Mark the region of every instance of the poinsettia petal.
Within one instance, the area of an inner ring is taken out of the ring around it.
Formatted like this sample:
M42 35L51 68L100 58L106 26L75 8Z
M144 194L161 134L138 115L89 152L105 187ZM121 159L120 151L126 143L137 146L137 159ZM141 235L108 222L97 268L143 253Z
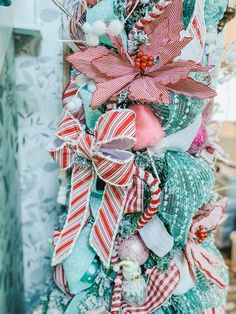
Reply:
M145 33L149 36L149 34L153 32L154 30L159 28L159 25L163 22L161 21L167 18L168 18L169 22L168 29L168 37L170 42L174 42L179 41L180 36L180 32L184 29L184 26L182 20L183 7L182 0L175 0L165 8L165 12L163 13L156 19L152 22L147 24L144 29ZM159 33L158 36L165 36L161 33Z
M106 80L106 75L105 75L98 70L91 62L97 58L104 56L110 53L110 50L109 50L104 47L99 47L95 48L91 47L86 50L77 52L67 57L67 60L71 63L74 68L85 75L91 79L93 79L97 82L102 82Z
M111 41L113 45L118 51L119 54L124 61L127 61L132 62L132 60L128 53L126 48L124 46L123 41L120 35L119 36L115 36L107 33L106 35L108 36Z
M168 42L169 41L168 34L168 20L166 17L159 25L159 26L154 29L152 33L149 34L149 45L142 46L140 49L142 51L146 54L151 56L156 57L163 48Z
M114 78L133 74L137 73L138 75L138 70L128 61L123 61L118 54L110 53L109 54L95 60L92 63L100 72L109 77L114 77Z
M199 245L197 249L197 246L192 252L194 259L196 267L203 273L207 280L209 280L213 282L221 288L225 288L228 286L227 285L223 280L217 273L213 265L219 265L218 261L213 255L209 253L205 250Z
M159 61L157 67L158 68L160 68L166 64L173 61L176 57L180 55L181 51L192 39L191 37L184 37L184 38L179 41L178 41L171 43L168 44L164 47L159 55Z
M165 101L168 94L168 93L167 89L162 85L157 82L154 78L144 76L134 80L130 85L129 89L130 93L129 98L134 100L148 102L154 102L163 103L163 94Z
M155 76L159 82L165 85L170 83L172 84L176 83L181 80L187 78L190 72L201 71L203 72L208 71L209 67L205 67L195 63L195 62L190 60L190 61L179 60L169 64L164 65L163 67L156 71L154 71L149 75Z
M187 96L194 97L202 99L207 99L215 97L217 94L215 91L208 86L198 82L190 78L189 78L182 80L174 84L170 84L166 85L167 89L171 90L178 94L182 94Z
M135 78L136 74L132 74L134 75L129 75L112 79L101 83L97 84L97 88L93 95L91 106L92 108L96 108L102 104L124 88L129 85L130 82Z

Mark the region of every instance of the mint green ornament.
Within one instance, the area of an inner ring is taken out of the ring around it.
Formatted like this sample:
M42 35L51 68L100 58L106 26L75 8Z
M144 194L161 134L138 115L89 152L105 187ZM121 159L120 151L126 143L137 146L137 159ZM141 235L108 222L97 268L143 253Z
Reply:
M90 105L92 101L92 93L87 90L86 88L82 88L80 92L80 96L83 102L85 115L86 123L89 129L93 131L97 121L102 114L98 109L92 109L90 106Z
M95 251L90 247L89 242L89 238L91 233L92 225L88 223L83 229L80 234L73 249L72 254L64 260L63 264L68 284L69 290L72 294L77 294L91 286L92 283L82 281L83 276L88 270L90 266L93 262L96 255Z
M86 20L88 23L92 23L96 21L101 20L105 22L110 22L118 19L114 12L113 4L113 0L102 0L97 4L87 11ZM101 36L100 37L100 42L104 44L108 45L112 47L112 44L108 37L104 35L103 35ZM127 48L127 36L125 31L123 30L120 35L122 39L125 48L126 46Z
M81 281L84 283L92 284L94 281L98 273L98 272L100 265L100 264L97 258L95 258L92 264L91 264L86 272L82 278Z

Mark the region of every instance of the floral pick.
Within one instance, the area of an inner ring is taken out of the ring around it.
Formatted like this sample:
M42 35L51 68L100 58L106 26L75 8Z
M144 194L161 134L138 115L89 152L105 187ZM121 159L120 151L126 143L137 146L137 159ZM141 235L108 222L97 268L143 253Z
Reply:
M192 72L203 72L207 71L211 68L202 66L191 60L174 60L180 55L183 48L193 39L189 37L180 38L180 33L183 29L183 24L181 19L182 5L182 0L175 0L161 16L158 20L148 24L145 30L149 38L149 45L145 46L140 46L140 50L135 57L129 55L126 50L120 37L109 36L117 52L108 49L104 47L91 47L84 51L79 51L68 57L68 61L79 71L97 83L97 88L93 95L91 106L95 108L101 105L112 97L118 94L124 90L128 90L130 99L143 102L170 103L170 91L192 97L207 99L216 96L216 92L208 86L196 81L188 76Z

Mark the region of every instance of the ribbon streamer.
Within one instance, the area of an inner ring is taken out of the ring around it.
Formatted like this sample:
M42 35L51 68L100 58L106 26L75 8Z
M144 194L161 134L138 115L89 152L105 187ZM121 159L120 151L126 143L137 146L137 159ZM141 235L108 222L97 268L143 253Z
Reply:
M117 231L124 209L129 188L131 185L135 169L133 161L133 154L127 151L135 144L135 115L133 111L129 110L112 110L101 116L96 125L94 135L84 132L78 120L72 116L66 115L58 127L56 134L57 138L49 149L52 156L59 164L61 169L65 170L72 167L71 186L71 190L67 220L56 245L53 257L52 264L54 266L58 264L71 254L74 245L78 237L90 214L89 203L90 195L95 174L106 183L103 198L91 234L90 243L106 267L109 266L112 251ZM77 162L77 158L82 158L88 160L88 167L83 167Z

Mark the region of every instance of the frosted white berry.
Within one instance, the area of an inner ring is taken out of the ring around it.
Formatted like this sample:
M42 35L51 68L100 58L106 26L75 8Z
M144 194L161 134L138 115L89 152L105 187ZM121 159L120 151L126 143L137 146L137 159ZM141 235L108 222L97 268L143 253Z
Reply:
M73 100L66 105L67 109L68 109L73 112L75 112L79 111L80 107L81 109L82 103L82 99L79 97L75 97Z
M97 35L101 35L105 34L106 30L106 26L104 22L100 20L96 21L92 24L92 32Z
M114 20L110 22L108 26L108 32L113 35L115 36L119 35L122 31L123 29L123 25L121 21L119 20Z
M86 42L88 46L90 46L94 47L99 45L99 36L95 34L91 33L87 35L86 38Z
M92 80L90 80L87 87L89 92L94 93L96 90L96 83Z
M87 22L85 22L82 27L82 30L87 34L92 33L93 32L93 28L91 24Z

